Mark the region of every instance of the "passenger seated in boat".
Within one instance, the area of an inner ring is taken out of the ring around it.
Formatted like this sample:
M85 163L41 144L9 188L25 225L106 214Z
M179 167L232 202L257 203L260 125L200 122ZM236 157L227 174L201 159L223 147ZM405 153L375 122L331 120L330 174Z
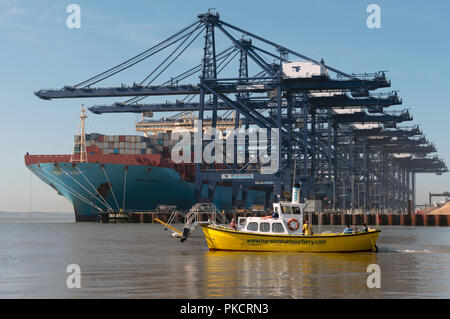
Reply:
M271 217L275 219L279 218L279 216L278 212L274 211Z
M232 218L231 222L230 223L230 228L234 230L236 230L236 223L235 218Z
M351 229L349 225L346 225L346 228L344 229L343 234L351 234L352 232L352 227Z
M308 236L312 235L312 231L311 226L309 223L308 219L306 219L302 227L302 234L306 236Z
M362 225L363 227L358 231L361 232L368 232L368 228L366 224L367 223L363 223Z

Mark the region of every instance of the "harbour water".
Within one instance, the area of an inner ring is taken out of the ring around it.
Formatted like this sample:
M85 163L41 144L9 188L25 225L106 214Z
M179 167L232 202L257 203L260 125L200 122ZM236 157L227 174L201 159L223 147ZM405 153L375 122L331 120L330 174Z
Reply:
M0 213L0 298L269 298L450 298L450 227L423 227L383 226L378 243L379 253L320 254L284 253L209 252L200 230L183 244L171 237L171 232L163 230L161 225L151 224L116 224L74 223L72 214L24 214ZM68 264L78 264L81 270L81 288L67 288L66 281L70 274L66 271ZM368 288L366 282L369 275L366 268L371 264L378 264L381 270L381 288ZM342 226L322 226L321 231L340 231Z

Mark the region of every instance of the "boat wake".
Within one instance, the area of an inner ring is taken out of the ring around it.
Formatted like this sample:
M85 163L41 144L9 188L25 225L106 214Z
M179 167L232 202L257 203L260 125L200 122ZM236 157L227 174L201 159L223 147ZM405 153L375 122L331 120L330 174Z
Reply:
M431 251L426 249L424 250L403 250L400 252L409 253L431 253Z
M405 250L399 249L395 249L388 246L379 246L377 252L380 253L431 253L431 251L426 249L424 250L413 250L403 249Z

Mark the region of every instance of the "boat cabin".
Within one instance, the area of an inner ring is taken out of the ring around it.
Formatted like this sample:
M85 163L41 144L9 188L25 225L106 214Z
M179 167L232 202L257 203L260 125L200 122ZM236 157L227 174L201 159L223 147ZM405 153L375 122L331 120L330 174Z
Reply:
M258 217L239 217L236 227L236 230L241 231L262 234L268 234L275 235L279 234L292 235L299 235L302 233L303 217L303 209L306 204L287 202L279 202L273 204L273 212L272 216Z

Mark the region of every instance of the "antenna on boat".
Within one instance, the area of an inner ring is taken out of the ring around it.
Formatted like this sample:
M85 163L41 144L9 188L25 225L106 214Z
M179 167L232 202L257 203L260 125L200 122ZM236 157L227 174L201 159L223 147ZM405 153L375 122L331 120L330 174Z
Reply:
M292 191L291 202L296 204L300 203L300 185L295 183L296 179L296 157L294 157L294 173L292 185Z
M32 214L32 183L33 173L30 169L30 189L29 206L29 213L31 217Z
M298 157L294 156L294 173L293 171L294 175L293 173L294 177L293 175L292 187L294 187L296 178L296 160L297 158Z
M86 120L87 116L85 113L86 109L84 108L84 104L82 104L80 119L80 125L77 133L75 137L75 141L73 153L71 156L70 162L78 162L82 163L83 162L87 162L86 138L85 133L85 118Z

